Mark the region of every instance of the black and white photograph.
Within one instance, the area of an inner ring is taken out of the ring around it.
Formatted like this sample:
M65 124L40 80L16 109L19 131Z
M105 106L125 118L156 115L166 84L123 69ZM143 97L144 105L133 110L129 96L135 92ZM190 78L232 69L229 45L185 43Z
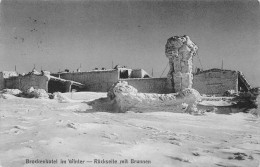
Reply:
M260 0L0 0L0 167L260 167L260 4Z

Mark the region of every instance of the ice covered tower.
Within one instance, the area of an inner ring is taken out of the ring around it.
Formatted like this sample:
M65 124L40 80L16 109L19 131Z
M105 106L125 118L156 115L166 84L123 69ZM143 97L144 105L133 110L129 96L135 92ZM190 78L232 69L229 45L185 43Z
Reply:
M191 88L192 86L193 75L192 74L192 62L193 56L195 56L197 52L198 48L190 39L188 36L184 35L185 36L175 36L168 39L165 48L165 52L166 56L169 60L169 63L170 69L167 76L168 80L168 88L173 92L178 92L186 88Z

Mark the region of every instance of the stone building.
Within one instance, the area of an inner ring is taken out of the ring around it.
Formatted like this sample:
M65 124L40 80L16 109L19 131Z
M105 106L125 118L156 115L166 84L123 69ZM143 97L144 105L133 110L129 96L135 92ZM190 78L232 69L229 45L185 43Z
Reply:
M16 72L5 72L5 71L0 73L0 82L1 86L0 90L5 89L18 89L24 92L25 92L32 87L35 89L42 89L48 92L52 93L56 91L56 90L62 92L67 92L71 91L71 87L74 86L79 87L83 86L83 84L75 82L75 81L66 80L52 76L50 76L50 73L46 71L39 72L34 69L32 71L27 74L23 75L18 75L18 73Z
M127 81L129 85L134 86L139 92L146 93L170 93L173 91L168 89L169 79L167 78L151 78L149 74L142 69L117 68L119 69L101 70L97 70L86 72L71 72L51 74L45 73L31 72L25 75L19 75L15 72L0 72L0 90L5 88L12 89L18 89L25 91L31 87L38 89L43 89L47 92L52 93L57 91L62 92L69 92L74 89L80 91L106 92L113 84L119 81ZM234 92L248 92L251 88L244 76L241 72L232 70L210 69L211 70L201 71L193 74L193 82L192 87L197 90L202 94L221 96L228 90L234 90Z
M48 72L38 72L34 69L26 75L19 75L15 72L7 72L5 71L0 73L0 90L5 89L18 89L22 91L25 91L32 87L35 89L43 89L47 92L51 93L56 92L69 92L73 90L84 91L106 92L113 84L121 80L126 80L130 83L136 86L141 90L145 92L150 92L165 93L163 85L165 83L160 80L165 80L159 78L155 79L150 76L147 72L142 69L120 68L122 67L114 69L106 70L95 70L87 72L69 72L55 73L51 74Z
M5 84L5 80L12 77L17 77L18 75L19 74L15 71L4 71L0 72L0 90L4 89L6 87Z
M38 89L43 89L51 93L59 91L60 92L69 92L74 89L80 91L107 92L113 84L119 81L127 81L129 85L134 86L140 93L173 93L181 91L186 88L193 88L197 90L202 94L221 96L226 90L234 90L234 92L245 91L249 91L251 88L242 73L237 71L214 69L198 72L193 75L192 70L192 58L196 55L198 48L190 39L187 35L182 36L175 36L168 39L165 46L165 54L169 61L170 70L169 71L166 78L153 78L146 72L142 69L133 69L117 66L113 69L107 69L103 68L99 71L96 67L94 70L87 72L80 72L80 69L75 72L71 72L67 69L63 72L55 73L51 74L42 72L42 73L37 72L35 69L26 75L19 75L15 72L0 72L0 90L5 88L14 89L18 89L25 91L31 87Z
M48 89L48 83L49 79L48 76L42 75L32 74L28 74L26 75L21 75L13 77L10 77L5 79L5 88L10 89L18 89L22 91L26 91L30 88L32 87L35 89L43 89L47 91Z
M235 92L248 92L251 88L251 87L247 81L241 71L228 70L218 69L214 68L214 69L207 70L198 72L194 74L193 84L193 88L197 90L202 94L221 96L228 90L232 90Z
M119 81L126 81L131 85L137 88L140 92L147 93L167 93L166 87L166 83L167 79L165 78L152 78L145 70L141 69L133 69L122 67L118 67L114 69L100 70L95 69L95 70L90 71L86 72L72 72L54 73L50 75L63 79L75 81L84 84L85 86L78 90L84 91L103 92L107 92L110 87L115 83Z
M135 87L139 92L146 93L170 93L173 91L168 89L169 79L167 78L146 78L147 73L143 69L135 70L127 68L117 68L119 69L103 70L97 70L86 72L81 72L52 74L54 77L66 80L70 80L75 81L86 85L80 90L84 91L105 92L115 83L119 81L127 81L129 85ZM237 71L216 69L209 69L211 70L201 71L192 75L192 88L196 89L202 94L221 96L228 90L234 90L234 92L245 91L249 91L251 88L244 76L241 72ZM72 90L74 87L72 85Z

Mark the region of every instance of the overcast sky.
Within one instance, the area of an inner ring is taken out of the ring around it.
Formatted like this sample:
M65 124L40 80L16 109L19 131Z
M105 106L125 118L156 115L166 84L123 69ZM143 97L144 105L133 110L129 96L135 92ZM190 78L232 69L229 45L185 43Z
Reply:
M88 71L96 67L101 67L111 68L113 60L114 65L118 64L125 65L131 68L143 68L149 73L153 70L156 77L161 75L168 61L164 53L165 45L168 38L175 35L187 35L199 46L199 55L194 58L195 67L200 67L199 58L204 70L212 68L221 68L221 62L224 61L224 69L241 70L253 86L260 86L260 13L259 2L251 0L220 1L199 0L187 1L129 1L125 0L119 1L99 1L39 0L15 0L2 0L0 11L0 71L7 70L14 70L15 64L20 73L31 71L34 63L39 70L42 68L54 72L67 68L72 71L77 69L82 64L81 71ZM166 69L163 76L166 76L169 69Z

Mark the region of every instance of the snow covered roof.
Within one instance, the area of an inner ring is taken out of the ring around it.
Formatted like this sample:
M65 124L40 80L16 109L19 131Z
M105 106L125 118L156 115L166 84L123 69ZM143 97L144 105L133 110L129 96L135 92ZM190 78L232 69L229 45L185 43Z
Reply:
M238 76L240 80L244 85L247 89L248 90L252 89L251 88L251 86L246 79L242 72L238 71Z
M52 76L50 76L50 80L54 80L62 82L71 82L72 85L80 86L84 86L84 84L80 83L75 81L69 80L64 79Z
M1 73L3 74L3 78L17 77L18 75L19 74L15 71L2 71Z
M224 71L233 72L238 72L240 71L230 70L224 69L212 68L212 69L201 71L198 72L193 75L204 73L213 72L222 72L220 71L226 72Z

